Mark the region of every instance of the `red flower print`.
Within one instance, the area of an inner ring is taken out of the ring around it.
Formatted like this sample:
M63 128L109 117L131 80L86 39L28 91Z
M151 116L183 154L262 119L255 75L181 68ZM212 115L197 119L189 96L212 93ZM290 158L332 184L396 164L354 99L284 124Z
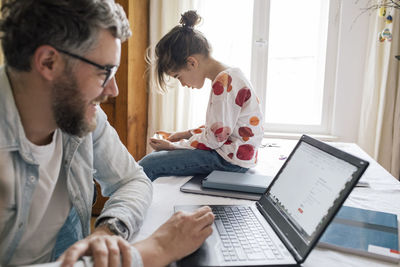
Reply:
M213 93L216 95L221 95L223 93L224 89L224 88L221 82L220 81L216 81L213 85L212 87L213 89Z
M233 153L229 153L228 156L228 157L232 159L233 157Z
M206 150L210 151L212 149L206 146L206 145L202 143L198 143L197 148L198 149L202 150Z
M197 141L193 141L190 145L195 148L197 148L199 142Z
M213 91L215 95L219 95L223 93L224 89L226 89L228 93L229 92L232 90L232 84L231 86L232 80L231 76L226 73L223 73L218 76L217 77L212 87L213 87Z
M220 127L222 128L218 128L215 132L215 137L217 138L218 142L223 142L221 141L227 140L227 139L230 135L231 134L231 130L230 127Z
M251 128L247 127L240 127L238 131L239 135L241 136L244 141L248 141L250 137L254 136L253 132L252 132Z
M232 89L232 84L231 86L232 80L232 79L230 75L228 75L228 81L227 88L227 92L230 92Z
M235 100L235 102L238 106L242 107L245 102L251 97L251 92L249 88L245 87L239 90Z
M206 150L210 150L212 149L208 147L204 144L197 141L193 141L190 145L195 148L197 149Z
M255 150L253 146L248 144L244 144L244 145L239 146L238 151L237 149L236 157L241 160L251 160L254 154Z
M228 145L232 144L232 141L228 139L228 140L223 144Z
M198 128L197 128L193 130L193 133L198 134L202 133L202 129Z
M216 122L212 124L210 128L211 131L215 134L215 133L217 130L218 129L222 127L223 127L223 123L221 122Z

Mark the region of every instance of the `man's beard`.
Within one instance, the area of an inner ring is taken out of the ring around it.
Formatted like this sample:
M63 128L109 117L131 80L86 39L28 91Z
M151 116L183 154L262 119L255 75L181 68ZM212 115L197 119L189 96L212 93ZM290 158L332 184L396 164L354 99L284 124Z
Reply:
M85 115L88 104L83 99L83 97L78 88L77 81L71 70L67 68L64 73L53 82L52 89L52 99L53 103L52 108L57 126L63 131L71 135L82 137L94 130L96 126L96 122L95 118L91 121L86 121Z

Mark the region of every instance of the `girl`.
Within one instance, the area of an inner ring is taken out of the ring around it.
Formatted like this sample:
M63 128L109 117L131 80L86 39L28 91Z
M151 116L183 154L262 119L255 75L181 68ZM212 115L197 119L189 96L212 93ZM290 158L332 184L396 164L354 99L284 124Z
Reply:
M179 80L182 86L201 89L206 79L211 79L212 85L206 116L206 122L204 126L182 132L169 133L165 132L157 132L165 138L150 138L150 145L156 151L147 155L139 162L150 179L154 180L161 176L186 176L198 174L207 174L215 170L238 172L245 172L257 163L257 150L263 137L262 116L258 99L250 83L239 69L229 67L210 56L211 47L202 33L193 28L201 19L195 11L188 11L183 14L179 25L175 27L158 42L155 49L155 63L154 67L156 82L160 88L166 90L165 74Z

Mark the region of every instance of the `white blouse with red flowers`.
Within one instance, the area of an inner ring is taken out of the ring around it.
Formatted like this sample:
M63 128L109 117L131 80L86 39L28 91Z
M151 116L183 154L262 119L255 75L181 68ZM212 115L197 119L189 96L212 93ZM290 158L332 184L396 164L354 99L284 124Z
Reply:
M250 83L245 77L239 68L229 68L218 74L212 84L212 93L211 91L206 116L206 125L190 131L193 135L190 139L181 141L177 144L177 148L212 150L213 149L226 160L231 163L245 168L249 168L255 166L257 159L257 152L263 137L263 129L262 125L263 119L259 101Z

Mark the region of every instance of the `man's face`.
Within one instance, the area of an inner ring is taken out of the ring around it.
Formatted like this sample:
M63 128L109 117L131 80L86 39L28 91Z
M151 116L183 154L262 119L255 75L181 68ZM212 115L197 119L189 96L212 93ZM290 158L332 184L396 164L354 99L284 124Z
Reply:
M96 116L97 106L102 102L106 101L109 96L114 97L118 95L118 89L114 77L103 87L103 83L106 75L105 71L97 68L94 66L78 60L73 66L72 69L66 66L63 73L59 77L53 81L52 88L53 113L58 127L69 134L81 137L94 130L96 126ZM102 30L99 34L98 41L98 45L84 57L101 65L119 65L121 48L120 40L115 38L107 30Z
M61 77L60 75L52 84L53 100L53 107L52 107L56 122L60 129L72 135L82 137L95 129L96 125L95 115L88 119L86 118L85 114L88 108L81 93L82 90L78 87L77 79L70 69L66 69Z

